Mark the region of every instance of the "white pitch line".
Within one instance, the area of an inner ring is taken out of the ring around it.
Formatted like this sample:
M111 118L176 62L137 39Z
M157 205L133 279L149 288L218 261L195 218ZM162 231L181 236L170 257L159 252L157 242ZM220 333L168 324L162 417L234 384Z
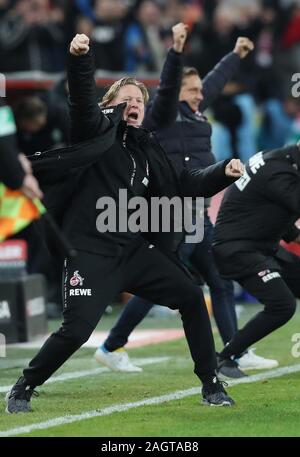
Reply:
M124 412L142 406L155 405L195 395L200 393L200 387L188 388L190 389L176 391L165 395L154 397L144 400L123 404L117 404L98 410L90 411L75 415L68 415L56 418L46 421L29 425L6 430L7 431L0 432L0 437L16 436L17 435L29 433L35 430L40 430L75 422L108 415L119 412ZM228 385L232 386L240 384L252 383L266 379L274 378L300 371L300 364L297 364L272 370L232 381L228 381Z
M99 368L94 369L77 371L65 373L49 378L45 383L45 384L63 381L85 377L96 375L103 373L110 372L108 368L103 367ZM149 358L141 358L131 359L133 363L135 363L139 366L144 366L157 363L162 363L168 361L171 357L151 357L153 358L147 357ZM12 388L12 384L7 386L0 386L0 393L5 393Z

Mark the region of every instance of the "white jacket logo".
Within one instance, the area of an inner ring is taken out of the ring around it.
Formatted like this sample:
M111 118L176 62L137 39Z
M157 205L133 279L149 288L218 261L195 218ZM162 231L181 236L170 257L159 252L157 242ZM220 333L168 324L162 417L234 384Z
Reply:
M0 301L0 319L10 319L11 317L11 315L8 302L6 301Z
M79 284L81 287L83 284L84 278L80 276L78 269L77 272L76 270L70 280L70 285L73 286L77 286Z
M263 152L261 151L249 158L249 165L251 172L255 175L259 169L265 166L265 162L263 156ZM252 178L249 175L246 170L245 170L243 175L235 182L236 187L241 191L243 191L247 185L248 185Z
M108 108L110 109L104 109L101 111L105 114L110 114L114 112L114 109L112 108Z

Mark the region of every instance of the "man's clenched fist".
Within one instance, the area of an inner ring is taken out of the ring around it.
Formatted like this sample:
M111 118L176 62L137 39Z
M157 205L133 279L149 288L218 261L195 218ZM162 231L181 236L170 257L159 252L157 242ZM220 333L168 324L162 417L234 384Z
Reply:
M227 165L225 169L225 173L227 177L238 178L242 176L244 172L244 166L242 162L238 159L232 159Z
M246 37L239 37L236 42L235 47L233 51L234 52L239 55L240 58L242 59L246 57L249 53L250 52L254 50L254 45L252 41Z
M173 49L177 52L178 52L182 53L187 38L188 30L188 26L183 23L179 23L172 27L173 37Z
M70 45L70 52L72 55L79 56L86 54L89 50L89 38L84 34L76 34L76 35L73 39Z

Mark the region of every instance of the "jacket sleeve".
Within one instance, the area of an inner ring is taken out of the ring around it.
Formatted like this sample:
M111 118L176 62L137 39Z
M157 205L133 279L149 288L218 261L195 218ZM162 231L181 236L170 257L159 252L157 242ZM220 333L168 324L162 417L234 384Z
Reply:
M224 160L208 167L204 169L197 169L191 170L185 169L181 172L180 177L182 193L182 196L197 197L211 197L235 182L238 178L230 178L225 175L225 168L230 160Z
M104 132L109 127L110 123L109 119L103 114L98 104L96 85L94 78L94 63L91 50L83 56L74 56L70 53L68 53L67 73L69 89L69 99L71 123L71 143L88 140Z
M203 99L199 106L199 110L202 112L220 95L225 85L232 77L237 71L239 67L240 63L240 58L235 52L231 52L224 57L203 80Z
M270 200L274 201L279 205L285 208L296 216L300 216L300 178L299 173L295 171L291 168L290 170L281 168L282 170L279 169L274 172L265 183L265 187L262 191Z
M9 106L0 106L0 181L4 183L8 187L12 189L17 189L22 186L25 175L25 173L18 159L18 150L16 138L15 136L16 128L12 112Z
M172 47L168 52L162 71L160 78L160 84L153 99L150 103L147 109L145 119L143 125L150 130L157 130L157 129L170 124L175 121L177 114L179 93L181 85L182 71L183 65L182 58L182 53L177 53Z

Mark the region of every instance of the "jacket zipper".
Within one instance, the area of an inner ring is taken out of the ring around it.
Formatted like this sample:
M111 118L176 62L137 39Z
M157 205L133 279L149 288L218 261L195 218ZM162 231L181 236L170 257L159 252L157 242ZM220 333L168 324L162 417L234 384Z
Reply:
M130 184L132 187L134 183L134 179L136 174L136 162L132 154L126 146L126 141L128 132L128 128L126 127L123 135L122 142L123 146L129 154L131 158L133 165L133 170L131 175Z

